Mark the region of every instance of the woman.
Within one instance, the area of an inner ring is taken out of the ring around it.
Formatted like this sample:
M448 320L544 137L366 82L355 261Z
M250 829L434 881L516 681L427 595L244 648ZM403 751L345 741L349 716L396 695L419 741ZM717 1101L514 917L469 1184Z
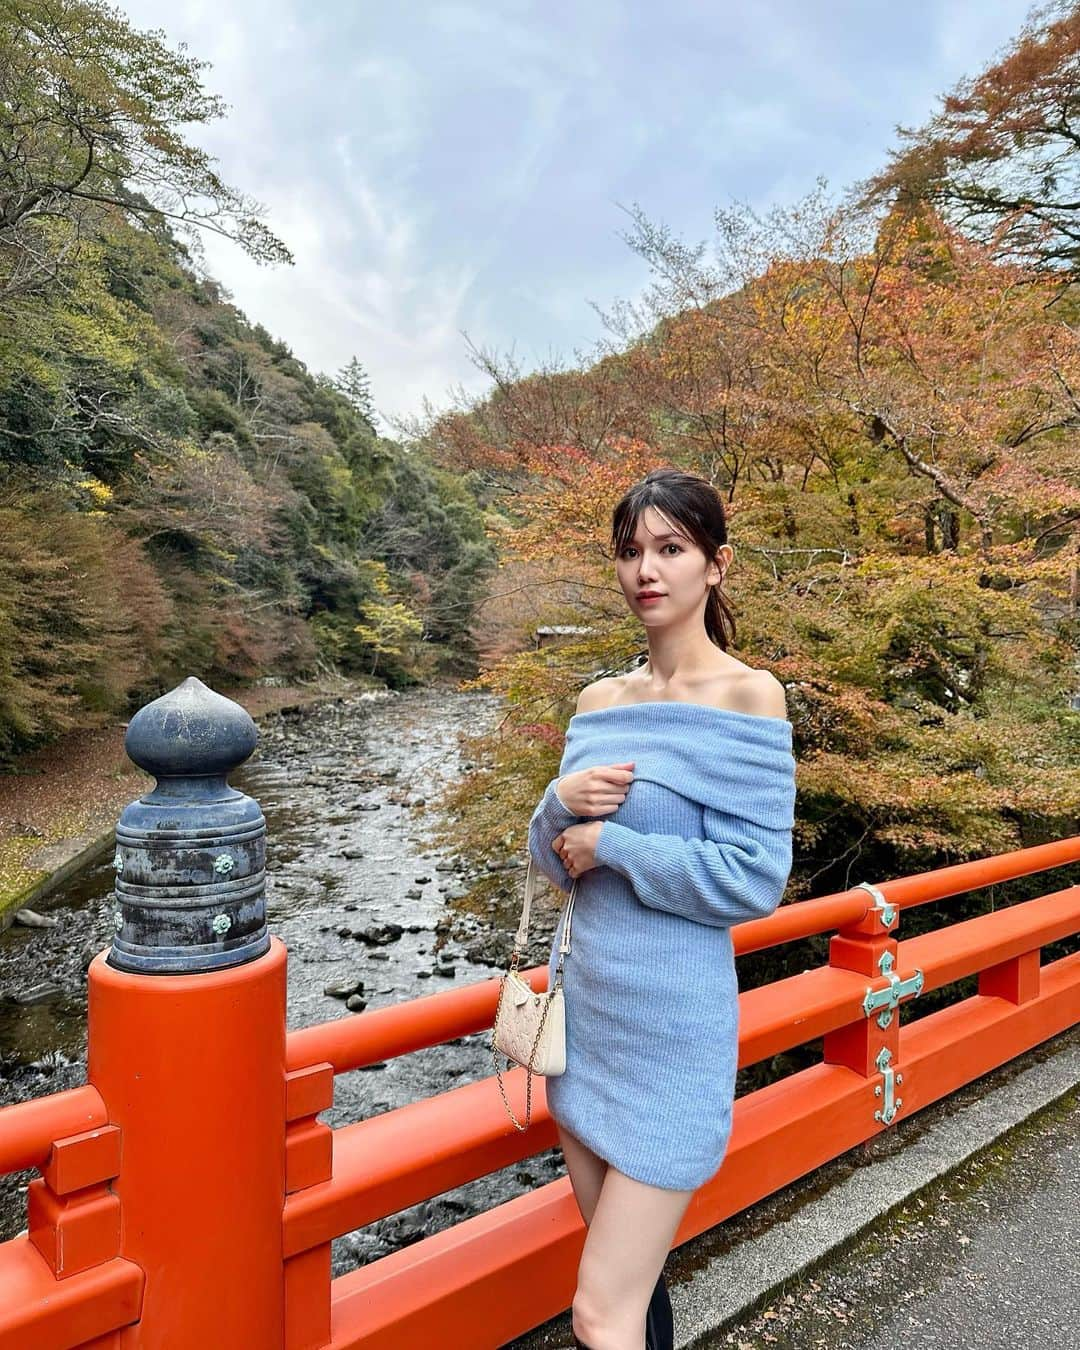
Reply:
M728 1145L737 1061L738 993L730 926L772 913L782 897L791 866L795 763L783 687L774 677L727 654L735 623L719 588L733 557L721 497L704 478L662 468L629 489L614 510L612 534L619 585L648 637L648 661L622 676L601 679L584 689L569 723L560 773L548 786L529 824L529 846L536 865L562 890L578 883L563 980L567 1056L565 1073L544 1080L577 1203L588 1228L571 1312L576 1345L600 1350L660 1350L673 1345L671 1309L661 1270L693 1192L717 1172ZM548 981L554 979L565 909L553 939Z

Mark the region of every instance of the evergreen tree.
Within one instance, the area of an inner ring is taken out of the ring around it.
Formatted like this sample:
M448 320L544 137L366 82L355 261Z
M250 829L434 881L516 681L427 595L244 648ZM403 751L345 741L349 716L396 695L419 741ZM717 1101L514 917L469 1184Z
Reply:
M354 408L374 430L377 417L372 402L369 377L357 357L353 356L346 366L342 369L335 384L336 388L347 398Z

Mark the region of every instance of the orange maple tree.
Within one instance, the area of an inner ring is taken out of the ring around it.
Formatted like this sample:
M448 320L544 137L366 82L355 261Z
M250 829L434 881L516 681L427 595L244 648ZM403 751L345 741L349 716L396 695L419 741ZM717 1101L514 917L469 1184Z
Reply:
M624 668L644 641L615 584L608 548L611 508L623 490L657 463L674 463L706 474L727 498L740 659L770 668L786 684L799 761L798 838L805 861L796 886L846 885L872 862L879 874L1013 847L1037 833L1069 830L1080 804L1076 719L1067 702L1075 681L1075 574L1080 508L1080 349L1053 280L963 236L928 208L876 218L830 203L820 188L797 206L762 219L745 209L723 216L716 259L697 264L696 303L686 307L688 263L658 256L671 243L640 220L636 244L674 284L652 290L652 325L596 372L549 371L501 388L488 401L438 424L433 436L459 465L496 469L515 488L498 526L503 557L535 565L539 586L553 578L577 581L572 601L554 604L548 619L586 629L555 647L518 651L495 664L475 682L505 694L511 709L479 781L505 809L509 779L525 786L509 834L518 839L527 801L554 770L562 726L580 687L599 672ZM570 425L557 412L572 403L580 413Z
M999 252L1055 272L1075 273L1080 254L1080 202L1075 157L1080 144L1080 85L1076 80L1080 51L1080 7L1072 0L1058 0L1033 11L1003 55L975 77L962 79L942 101L940 110L920 129L900 129L901 147L892 153L888 165L859 188L863 206L932 204L971 237L994 242Z

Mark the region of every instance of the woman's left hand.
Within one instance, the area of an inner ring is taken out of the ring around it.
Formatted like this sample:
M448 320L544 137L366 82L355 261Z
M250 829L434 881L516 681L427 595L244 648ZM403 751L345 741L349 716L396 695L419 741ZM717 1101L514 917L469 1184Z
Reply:
M604 821L594 821L588 823L569 826L553 840L552 847L560 857L566 870L571 877L577 878L584 872L597 866L595 859L595 849Z

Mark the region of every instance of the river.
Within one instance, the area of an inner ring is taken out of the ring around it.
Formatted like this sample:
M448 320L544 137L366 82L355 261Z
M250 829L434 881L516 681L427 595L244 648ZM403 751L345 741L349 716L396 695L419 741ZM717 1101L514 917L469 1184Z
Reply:
M434 846L423 816L411 808L465 772L458 733L473 735L495 723L502 701L485 693L425 689L386 695L359 694L262 718L256 752L229 780L258 801L267 820L267 913L270 929L288 948L288 1027L362 1015L323 991L329 986L362 980L368 1010L494 976L504 967L523 894L524 870L510 869L497 929L470 912L466 901L471 877ZM0 1106L86 1082L86 967L112 936L112 854L69 883L42 911L61 920L56 928L11 927L0 936ZM320 1117L335 1128L491 1075L493 1071L487 1031L336 1077L334 1107ZM554 1148L345 1236L333 1244L333 1272L337 1275L563 1175L562 1152ZM27 1172L0 1178L0 1238L9 1238L24 1228ZM526 965L545 960L558 908L534 906ZM393 923L404 929L397 939L376 946L351 934ZM29 1005L15 1001L33 988L52 983L57 992Z

